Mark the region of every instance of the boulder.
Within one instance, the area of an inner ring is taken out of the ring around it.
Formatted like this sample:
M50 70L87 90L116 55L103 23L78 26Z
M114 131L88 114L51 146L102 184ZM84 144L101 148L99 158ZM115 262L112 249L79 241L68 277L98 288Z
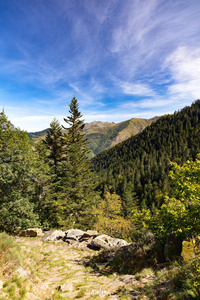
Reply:
M54 241L62 239L65 237L65 232L61 230L57 230L53 231L49 233L48 234L48 235L43 238L44 243L45 242L47 241L51 242L49 241Z
M80 242L85 241L91 240L90 241L100 235L97 231L91 230L87 230L79 239Z
M40 237L44 236L44 234L40 228L28 228L30 229L23 230L21 231L20 236L29 237L34 237L38 236Z
M65 234L65 235L63 240L65 241L71 239L77 241L82 237L85 232L81 230L77 229L70 229L66 231Z
M104 249L109 250L115 250L120 248L121 247L128 245L128 244L125 240L121 239L116 239L111 237L107 235L99 235L91 241L88 245L89 248L96 250Z

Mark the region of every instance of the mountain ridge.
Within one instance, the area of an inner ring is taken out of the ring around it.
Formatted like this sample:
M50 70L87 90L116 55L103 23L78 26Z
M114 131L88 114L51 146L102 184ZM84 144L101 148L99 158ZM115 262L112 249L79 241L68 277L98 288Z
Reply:
M110 148L125 140L131 136L136 134L141 131L159 118L160 117L154 117L149 119L138 118L134 118L117 123L111 122L94 121L89 123L85 123L85 129L84 127L85 136L88 140L88 147L91 151L90 155L91 159L93 157L102 151ZM40 138L44 138L48 128L41 131L35 132L28 132L29 138L35 142Z
M159 206L163 200L163 196L167 192L173 195L173 191L169 190L168 176L170 168L169 160L177 163L182 164L189 159L195 159L200 150L200 100L196 100L191 106L188 106L177 112L171 115L165 115L136 135L132 136L124 141L109 149L103 151L96 156L91 160L95 171L98 172L101 178L101 188L107 185L112 186L114 192L121 196L124 201L128 203L129 199L134 199L131 195L135 194L141 207L150 207L153 205ZM132 202L129 206L133 206Z

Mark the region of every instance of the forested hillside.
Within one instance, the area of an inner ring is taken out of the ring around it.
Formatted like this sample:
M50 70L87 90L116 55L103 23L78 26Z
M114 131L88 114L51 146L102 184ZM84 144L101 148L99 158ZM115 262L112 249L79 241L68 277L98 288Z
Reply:
M155 118L149 119L133 118L129 120L119 123L111 123L107 122L95 121L90 123L86 123L84 129L85 136L88 141L88 147L91 151L89 156L92 157L104 150L109 148L125 140L133 135L135 135L140 132L154 121L158 119L158 117L153 117ZM39 138L44 138L48 129L37 132L32 132L28 133L30 139L37 142Z
M139 204L143 207L160 206L163 200L163 195L170 192L169 190L168 175L170 167L169 160L182 164L190 158L194 159L200 150L200 100L198 100L190 107L186 107L180 111L176 112L172 115L167 115L162 117L156 122L146 128L140 133L132 137L110 149L102 152L92 159L94 169L99 173L101 180L100 188L103 190L103 186L108 185L112 186L113 190L123 198L124 205L127 209L133 207L137 197Z
M116 123L109 123L97 122L87 123L84 128L86 136L88 140L88 146L94 155L98 154L102 151L114 146L120 142L125 140L133 135L135 135L140 132L158 118L156 116L155 118L149 119L132 118L132 119L120 123L114 124Z

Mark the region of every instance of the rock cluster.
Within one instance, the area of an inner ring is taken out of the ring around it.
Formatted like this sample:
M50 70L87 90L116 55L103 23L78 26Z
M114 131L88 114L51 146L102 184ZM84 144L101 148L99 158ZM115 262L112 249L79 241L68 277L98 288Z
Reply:
M41 231L36 228L31 228L26 230L22 231L21 236L29 236L33 237L37 236L41 236L43 235L43 241L46 242L62 240L70 245L78 244L81 247L87 247L93 250L98 250L102 249L111 250L115 250L121 248L121 247L129 245L125 240L121 239L113 238L107 235L98 233L97 231L90 230L84 231L77 229L70 229L66 231L58 230L50 231L45 233L45 234L41 234Z

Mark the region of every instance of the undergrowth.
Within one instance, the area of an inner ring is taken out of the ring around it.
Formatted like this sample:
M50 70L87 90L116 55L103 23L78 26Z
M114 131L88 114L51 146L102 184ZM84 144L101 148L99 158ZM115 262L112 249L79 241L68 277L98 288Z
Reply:
M4 232L0 233L0 271L1 276L7 274L17 268L24 259L24 254L19 244L16 243L12 237L8 235Z
M0 296L0 300L12 299L16 299L20 300L24 299L26 292L26 280L20 278L14 273L17 269L22 263L25 264L25 256L24 252L20 246L20 245L15 242L14 238L8 235L3 231L0 235L0 277L3 282L3 286L2 290L3 296Z

